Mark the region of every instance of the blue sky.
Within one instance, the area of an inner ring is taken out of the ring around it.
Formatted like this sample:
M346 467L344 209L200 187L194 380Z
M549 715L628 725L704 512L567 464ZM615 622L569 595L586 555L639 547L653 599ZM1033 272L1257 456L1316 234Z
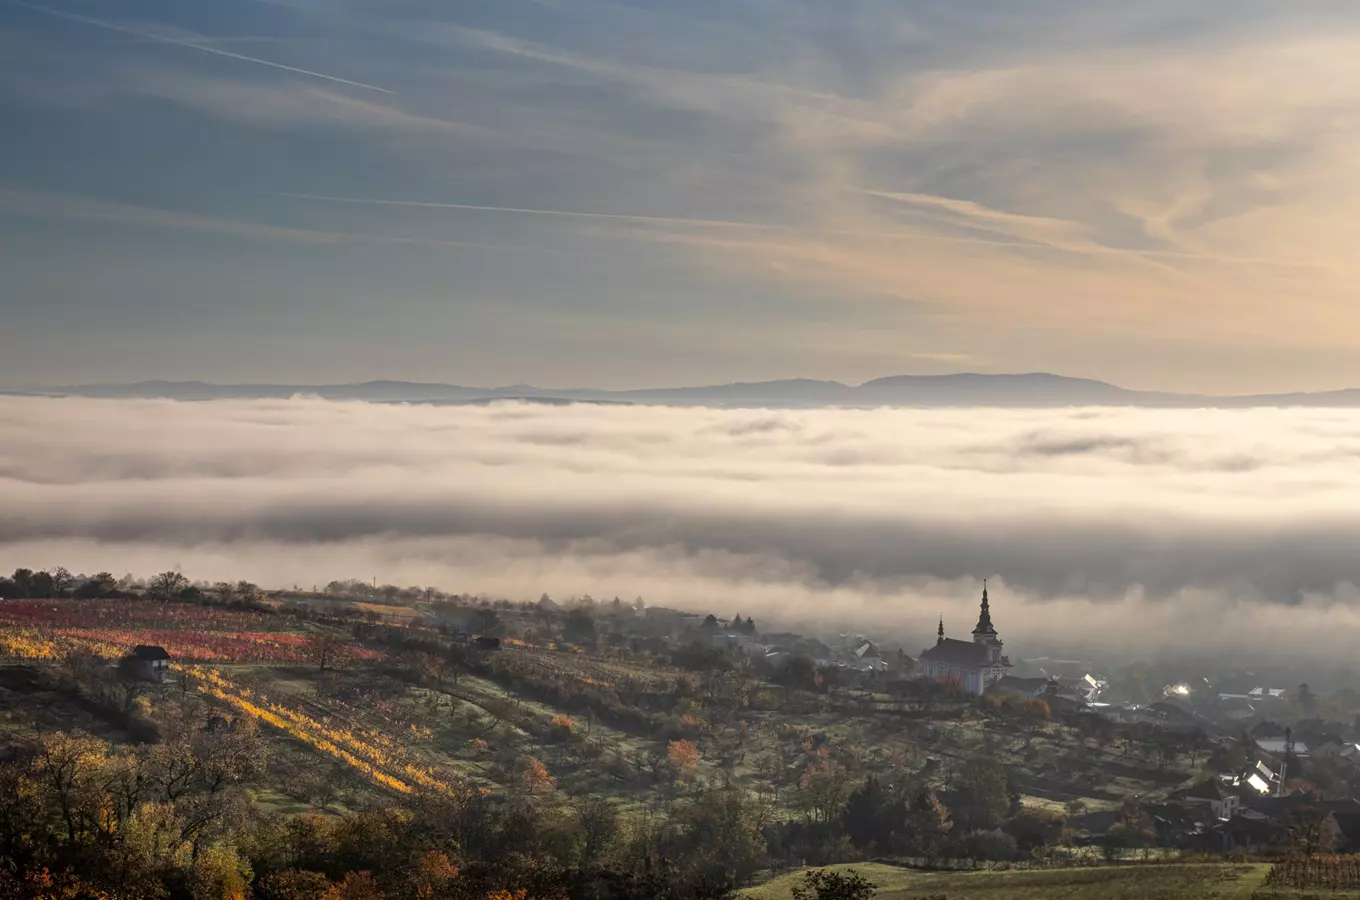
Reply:
M1357 202L1360 192L1360 9L1351 2L1113 2L1109 0L906 2L500 0L482 4L402 0L0 1L0 384L173 378L321 382L380 378L619 387L800 376L858 380L901 372L1046 370L1101 377L1135 387L1244 391L1360 385Z

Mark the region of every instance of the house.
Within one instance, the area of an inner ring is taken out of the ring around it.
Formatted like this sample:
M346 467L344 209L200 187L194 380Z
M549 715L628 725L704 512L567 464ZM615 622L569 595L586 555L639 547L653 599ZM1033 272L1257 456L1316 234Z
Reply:
M479 636L474 639L473 645L476 649L481 650L496 651L501 649L501 640L499 637L485 636Z
M1194 714L1172 703L1165 701L1157 701L1139 710L1139 720L1171 730L1180 731L1191 731L1200 727L1201 722Z
M1247 695L1227 694L1219 693L1215 710L1220 719L1231 721L1245 721L1255 718L1258 713L1256 707Z
M883 673L889 671L891 667L889 661L884 659L876 646L869 640L863 639L850 654L849 667L859 672Z
M1282 832L1282 828L1264 814L1253 810L1243 810L1236 813L1227 821L1215 826L1213 833L1222 841L1217 848L1223 852L1244 851L1268 846L1277 843Z
M1343 755L1350 745L1338 735L1329 733L1304 734L1302 742L1308 747L1309 755L1313 757L1324 758L1334 758Z
M957 680L969 693L980 695L993 683L1011 674L1012 666L1008 658L1002 654L1003 644L990 619L988 592L984 583L978 623L973 631L973 642L945 638L942 617L939 625L936 645L923 651L920 657L921 673L928 678Z
M853 655L857 660L861 661L881 659L882 655L876 646L868 639L864 637L858 644L853 651Z
M1121 724L1128 724L1135 723L1140 721L1141 708L1131 704L1114 704L1103 702L1096 702L1088 705L1091 711L1109 721Z
M764 658L771 648L765 644L754 639L748 635L726 632L713 634L711 638L712 646L717 649L729 649L740 652L752 658Z
M1040 697L1049 692L1050 687L1055 687L1057 682L1052 679L1045 677L1024 678L1011 675L1006 675L997 680L990 685L988 689L1013 693L1026 698Z
M1282 701L1286 695L1286 689L1261 687L1257 686L1248 692L1248 696L1254 700L1258 701Z
M1215 819L1222 820L1230 820L1241 808L1241 797L1217 781L1207 780L1186 789L1173 793L1170 799L1174 800L1186 807L1207 806Z
M137 645L124 659L124 664L128 672L137 678L148 681L163 682L167 678L170 656L163 647L150 645Z
M1200 816L1196 816L1193 811L1179 804L1167 803L1147 807L1146 811L1151 819L1158 844L1162 846L1185 847L1203 833L1204 825Z
M1261 753L1276 759L1283 759L1286 755L1289 742L1289 738L1256 738L1255 743L1256 747ZM1298 758L1308 758L1310 754L1308 744L1302 741L1293 741L1293 755Z
M1241 780L1242 785L1250 788L1260 795L1269 795L1278 793L1280 786L1279 775L1272 770L1262 761L1258 761L1253 768L1246 773Z
M1286 728L1266 719L1252 726L1248 733L1250 737L1254 740L1262 738L1283 738L1286 733Z

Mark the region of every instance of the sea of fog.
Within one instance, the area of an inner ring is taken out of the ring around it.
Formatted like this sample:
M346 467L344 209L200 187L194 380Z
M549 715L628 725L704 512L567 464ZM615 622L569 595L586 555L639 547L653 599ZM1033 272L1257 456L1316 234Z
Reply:
M1148 648L1342 660L1350 655L1360 620L1360 411L1298 410L748 410L580 405L403 406L305 399L196 402L0 397L0 569L53 567L145 575L177 566L196 580L248 579L269 587L310 586L349 577L524 599L583 594L846 628L881 631L915 645L930 642L938 615L956 635L972 628L981 578L991 578L993 617L1014 657L1031 647Z

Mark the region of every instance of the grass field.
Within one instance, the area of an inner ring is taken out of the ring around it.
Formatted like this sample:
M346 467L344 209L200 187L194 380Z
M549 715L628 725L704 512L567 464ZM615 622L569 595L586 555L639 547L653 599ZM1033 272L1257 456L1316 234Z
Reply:
M870 863L829 867L834 869L854 869L878 886L878 900L1065 900L1249 900L1262 883L1269 866L1248 864L1200 864L1106 867L1037 871L929 873ZM742 893L747 900L789 900L792 886L801 878L801 872L783 876Z

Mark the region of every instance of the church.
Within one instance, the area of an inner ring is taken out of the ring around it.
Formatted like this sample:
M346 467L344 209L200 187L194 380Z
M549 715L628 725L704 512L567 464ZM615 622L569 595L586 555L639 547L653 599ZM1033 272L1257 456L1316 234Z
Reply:
M943 619L940 620L936 644L922 652L920 662L923 676L936 679L957 679L968 692L981 695L992 683L1011 673L1012 667L1007 657L1002 654L1003 645L991 621L987 588L984 580L979 619L971 642L944 637Z

